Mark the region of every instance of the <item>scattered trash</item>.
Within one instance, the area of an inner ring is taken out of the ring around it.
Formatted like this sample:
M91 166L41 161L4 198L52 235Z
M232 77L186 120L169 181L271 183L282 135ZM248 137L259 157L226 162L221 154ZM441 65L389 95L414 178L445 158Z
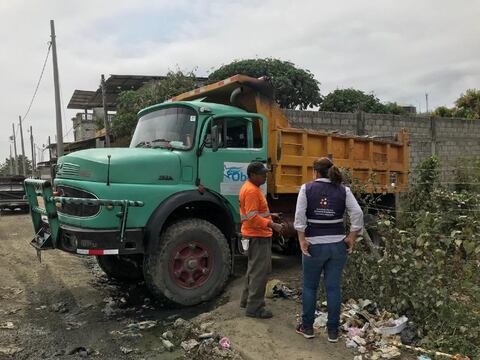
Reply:
M355 341L351 339L347 339L346 343L346 347L349 348L357 348L358 346L358 345Z
M366 340L363 338L359 336L354 336L353 335L352 340L359 345L364 346L366 345Z
M417 360L431 360L431 358L425 355L421 355L417 357Z
M211 338L215 335L214 334L213 332L208 332L210 333L206 333L200 334L198 338L202 340Z
M417 328L414 323L410 321L405 328L400 334L401 338L401 342L406 345L416 345L420 342L420 338L418 337Z
M171 339L173 338L173 334L172 331L167 331L163 333L162 336L165 339Z
M428 350L423 348L406 345L399 342L393 342L393 345L405 348L406 349L436 356L442 356L450 359L459 360L469 360L471 359L467 356L463 356L459 354L453 355L446 353L441 352L432 350Z
M149 320L145 321L144 321L136 323L132 323L128 325L127 326L128 329L136 329L143 330L152 328L156 326L157 326L157 321Z
M191 340L183 341L181 344L182 349L183 349L188 352L194 348L199 345L199 343L198 341L194 339L189 339Z
M8 329L10 330L15 328L14 324L12 324L14 323L10 321L6 321L8 322L0 323L0 329Z
M136 333L130 330L122 331L116 330L114 330L109 333L114 336L119 336L122 338L139 338L143 337L143 335L139 333Z
M282 283L280 280L276 279L272 279L268 281L266 287L265 297L269 298L273 298L274 297L274 293L273 291L274 287L278 285L282 285Z
M47 306L45 305L43 305L34 309L38 311L47 309Z
M54 312L65 313L69 311L67 307L67 304L62 302L58 302L60 303L53 304L51 307L51 308Z
M299 294L298 291L289 288L281 281L277 279L273 279L269 281L268 282L266 286L266 292L265 297L270 298L278 297L285 298L297 298Z
M123 354L128 354L134 351L133 349L122 346L121 345L120 349Z
M219 344L223 349L230 349L231 345L230 340L226 337L222 337L224 338L220 339Z
M356 336L360 336L360 337L364 335L364 331L362 329L355 327L350 327L347 334L349 338L352 338Z
M318 316L315 318L314 323L313 325L314 329L318 330L325 327L327 324L328 317L328 313L324 313L320 312Z
M393 359L397 357L401 356L401 352L399 350L396 346L389 346L381 348L380 349L380 350L382 354L382 358L387 359Z
M24 290L23 289L8 287L2 287L0 293L0 299L4 299L9 300L7 299L12 299L22 293L23 293Z
M115 301L111 298L107 298L106 300L106 304L102 310L102 312L106 315L104 316L110 317L114 316L117 312L116 308L115 310L116 305Z
M175 328L187 327L188 326L188 322L185 320L181 318L177 318L174 323L173 326Z
M200 325L200 330L204 332L205 332L214 325L214 322L205 322Z
M0 346L0 354L7 355L14 355L24 350L23 349L23 348L11 346L7 347Z
M402 332L405 328L407 324L408 320L408 318L404 316L394 320L390 319L385 322L377 324L378 328L378 332L382 334L383 335L394 335Z
M162 339L162 343L166 350L170 352L173 351L174 347L173 343L168 340L164 339Z
M94 352L93 351L92 349L81 346L75 346L77 347L70 348L70 349L66 351L66 355L70 355L79 354L81 357L85 357L90 355Z
M67 321L66 324L67 325L66 330L69 331L73 329L77 329L83 326L88 322L84 321Z

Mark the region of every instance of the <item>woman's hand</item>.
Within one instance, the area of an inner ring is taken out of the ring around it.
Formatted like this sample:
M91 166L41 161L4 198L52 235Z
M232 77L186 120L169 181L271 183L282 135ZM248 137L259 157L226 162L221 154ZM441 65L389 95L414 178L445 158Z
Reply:
M305 233L303 232L298 231L298 238L300 247L303 255L308 256L310 257L309 248L310 244L306 241L305 237Z
M358 235L358 231L352 231L354 232L350 232L350 233L344 240L347 245L347 249L346 250L348 254L351 254L353 251L354 244L356 239Z
M311 257L309 256L311 256L308 250L310 245L306 240L302 240L304 241L300 241L300 247L303 255Z

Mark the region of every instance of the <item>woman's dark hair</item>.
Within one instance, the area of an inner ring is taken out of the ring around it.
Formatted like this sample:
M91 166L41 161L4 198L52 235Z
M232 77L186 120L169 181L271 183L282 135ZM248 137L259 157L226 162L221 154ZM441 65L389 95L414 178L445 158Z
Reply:
M319 173L321 177L330 179L331 183L335 185L340 185L343 179L342 175L340 171L333 163L330 159L326 157L321 158L314 161L313 166L314 170Z

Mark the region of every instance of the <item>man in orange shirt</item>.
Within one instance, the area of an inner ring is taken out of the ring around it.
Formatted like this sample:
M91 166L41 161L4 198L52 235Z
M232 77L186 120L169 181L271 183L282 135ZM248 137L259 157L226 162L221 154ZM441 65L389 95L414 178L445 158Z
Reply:
M259 187L266 182L268 170L261 162L252 162L247 169L248 179L242 187L239 194L240 208L240 212L242 223L241 230L243 241L247 240L248 244L248 266L246 276L245 288L242 294L240 306L246 309L246 316L261 318L270 318L273 316L272 312L265 308L265 302L264 298L268 275L271 271L271 261L272 229L278 232L282 231L284 225L273 223L272 219L265 196Z

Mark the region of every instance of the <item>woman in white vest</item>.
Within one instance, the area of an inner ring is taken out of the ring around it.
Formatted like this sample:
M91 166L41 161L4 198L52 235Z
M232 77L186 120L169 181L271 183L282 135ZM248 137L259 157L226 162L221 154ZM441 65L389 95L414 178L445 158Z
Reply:
M329 158L320 158L314 162L313 167L315 176L313 181L302 186L298 195L294 225L297 232L302 253L303 275L303 291L302 298L303 306L302 323L297 326L296 331L307 338L314 338L313 326L317 297L317 292L321 275L323 272L327 299L328 319L327 323L328 341L337 342L342 297L341 292L341 280L344 267L347 260L347 254L351 253L356 239L363 227L363 213L350 189L342 184L342 176L339 170ZM350 234L346 235L344 223L344 215L347 211L350 221Z

